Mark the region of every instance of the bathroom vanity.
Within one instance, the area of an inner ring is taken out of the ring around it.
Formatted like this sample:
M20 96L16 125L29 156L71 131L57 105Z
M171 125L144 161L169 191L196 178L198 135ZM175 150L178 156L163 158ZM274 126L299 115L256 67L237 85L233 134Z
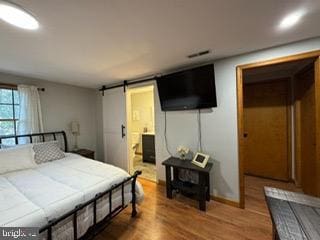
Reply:
M143 162L147 163L151 163L155 164L155 137L154 133L143 133L142 136L142 146Z

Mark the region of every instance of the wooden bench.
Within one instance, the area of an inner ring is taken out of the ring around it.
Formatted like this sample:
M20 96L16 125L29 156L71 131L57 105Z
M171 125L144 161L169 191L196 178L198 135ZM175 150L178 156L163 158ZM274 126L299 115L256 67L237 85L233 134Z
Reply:
M306 240L315 240L320 239L320 199L315 197L309 196L304 194L291 192L269 187L265 187L264 189L266 200L272 220L273 226L273 239L288 240Z

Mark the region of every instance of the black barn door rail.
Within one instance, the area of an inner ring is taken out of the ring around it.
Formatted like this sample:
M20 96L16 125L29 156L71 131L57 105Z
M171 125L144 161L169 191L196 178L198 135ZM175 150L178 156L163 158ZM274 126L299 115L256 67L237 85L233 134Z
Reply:
M155 80L160 76L153 76L151 77L139 80L126 81L126 80L121 83L113 85L109 85L109 86L104 85L98 90L101 91L103 96L104 96L104 91L116 88L123 87L125 93L126 89L126 87L129 85L137 84L151 81Z

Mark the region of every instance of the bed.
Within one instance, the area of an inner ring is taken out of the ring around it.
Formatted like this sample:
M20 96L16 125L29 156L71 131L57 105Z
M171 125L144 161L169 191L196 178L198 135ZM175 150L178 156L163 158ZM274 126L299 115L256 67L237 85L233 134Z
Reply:
M137 172L131 176L126 172L118 167L85 158L79 155L66 153L63 158L38 164L35 167L2 173L0 175L0 227L38 227L41 239L87 239L95 235L107 225L111 220L131 203L132 207L132 217L136 216L136 203L143 201L143 190L137 179L141 172ZM68 152L66 136L64 132L54 132L28 135L14 136L17 145L20 137L28 138L29 142L38 141L44 142L57 139L61 135L64 142L63 149ZM3 140L9 138L0 136L0 146L3 146Z

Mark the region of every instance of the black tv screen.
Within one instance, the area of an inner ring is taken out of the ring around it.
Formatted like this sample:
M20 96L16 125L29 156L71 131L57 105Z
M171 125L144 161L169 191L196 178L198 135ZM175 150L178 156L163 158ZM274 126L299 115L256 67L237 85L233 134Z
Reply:
M203 66L179 72L171 74L161 77L157 79L157 84L161 105L162 111L170 111L181 110L196 109L217 107L216 92L215 87L214 64Z

